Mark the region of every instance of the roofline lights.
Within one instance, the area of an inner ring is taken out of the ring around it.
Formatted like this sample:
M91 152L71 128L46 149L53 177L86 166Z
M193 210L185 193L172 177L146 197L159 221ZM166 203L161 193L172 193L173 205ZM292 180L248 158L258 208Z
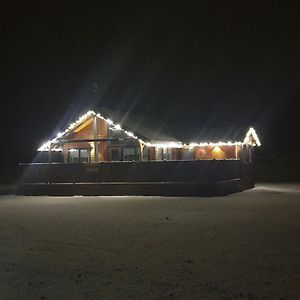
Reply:
M249 144L260 146L261 144L255 131L252 127L249 129L243 142L230 142L232 141L224 142L221 141L216 143L208 142L203 142L197 143L193 142L188 145L184 144L184 145L180 142L154 143L144 141L133 133L129 131L123 129L120 124L115 124L112 120L104 118L102 115L93 111L88 111L88 112L72 123L62 132L58 132L55 138L46 142L36 150L41 151L62 151L62 147L57 147L56 144L60 142L59 139L68 133L75 128L92 115L93 115L103 120L109 124L113 130L118 130L123 132L129 137L138 140L142 144L148 147L165 148L187 148L191 149L195 147L204 147L209 146L213 147L218 146L231 146ZM251 134L255 142L254 144L250 139Z
M85 120L92 115L96 115L94 111L88 111L87 113L83 115L78 119L74 122L70 124L69 125L63 132L59 132L55 138L46 142L41 146L38 149L38 151L49 151L50 147L51 149L51 151L61 151L61 148L54 147L56 146L54 145L60 141L58 139L60 138L76 127ZM52 147L53 144L53 149Z
M261 143L254 128L250 127L248 131L244 140L244 144L253 144L253 146L257 145L258 147L261 146ZM254 140L254 145L252 142L250 139L250 138L251 134Z

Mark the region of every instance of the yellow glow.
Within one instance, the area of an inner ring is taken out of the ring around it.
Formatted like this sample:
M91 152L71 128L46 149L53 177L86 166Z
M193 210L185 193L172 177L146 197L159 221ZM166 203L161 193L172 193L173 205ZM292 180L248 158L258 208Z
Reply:
M211 153L212 154L212 158L217 159L223 159L225 158L225 154L222 150L217 144L213 149Z
M219 146L215 146L212 151L216 153L218 153L223 152Z

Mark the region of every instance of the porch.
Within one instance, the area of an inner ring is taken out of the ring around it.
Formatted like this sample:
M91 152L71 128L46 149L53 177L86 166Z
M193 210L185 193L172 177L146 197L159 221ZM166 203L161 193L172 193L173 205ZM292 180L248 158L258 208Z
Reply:
M76 194L89 195L142 195L189 196L212 195L222 195L254 187L253 164L244 164L239 160L208 160L180 161L176 161L121 162L82 163L21 164L23 175L19 182L18 193L23 194L72 195Z

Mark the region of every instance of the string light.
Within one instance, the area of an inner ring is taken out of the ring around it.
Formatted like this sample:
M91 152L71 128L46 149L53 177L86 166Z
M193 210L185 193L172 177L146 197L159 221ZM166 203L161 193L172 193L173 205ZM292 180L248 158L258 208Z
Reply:
M62 151L62 148L57 146L61 137L65 135L85 121L93 115L103 120L109 124L111 129L116 130L122 131L129 137L138 140L142 144L148 147L165 148L187 148L192 149L195 147L204 147L211 146L209 147L232 146L240 146L245 144L249 144L255 146L260 146L261 144L259 139L255 131L252 127L249 129L243 142L230 142L232 141L224 142L221 141L216 143L208 142L203 142L197 143L193 142L188 145L179 142L153 143L144 141L133 133L129 131L123 129L120 124L115 124L112 120L104 118L101 114L97 113L97 114L93 111L88 111L86 114L82 115L79 119L72 123L62 132L58 132L56 137L46 142L40 147L39 146L38 151L49 151L51 148L51 151ZM250 138L252 135L254 142L254 144Z
M111 119L106 119L106 121L109 125L113 125L114 124L113 121L109 120Z
M261 143L257 135L255 129L251 127L248 131L244 140L244 144L252 144L252 142L250 138L251 134L254 140L254 144L253 145L261 146Z
M121 124L116 124L115 127L116 130L122 130L121 126L119 125Z
M51 151L62 151L62 148L60 147L56 147L55 144L56 144L60 141L58 139L60 138L76 127L89 117L92 115L96 115L94 111L88 111L87 113L83 115L77 120L69 125L68 128L66 128L64 132L59 132L55 138L46 142L40 147L39 146L38 151L49 151L50 147L51 149Z

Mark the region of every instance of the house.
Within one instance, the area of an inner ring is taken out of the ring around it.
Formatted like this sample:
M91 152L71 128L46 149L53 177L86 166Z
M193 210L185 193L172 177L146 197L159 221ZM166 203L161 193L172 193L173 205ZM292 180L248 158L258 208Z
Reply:
M128 117L124 123L119 116L113 116L113 121L93 111L89 111L67 127L64 131L58 133L56 137L41 145L38 150L46 154L46 158L40 163L26 163L20 164L23 174L18 185L17 194L28 195L147 195L182 196L224 195L254 187L254 175L253 148L260 145L259 139L254 129L213 128L192 130L180 136L179 132L168 134L165 130L146 128L142 126L145 122L131 122Z
M93 111L89 111L76 121L68 126L63 132L59 132L56 137L40 146L38 151L46 151L49 153L48 160L50 163L54 161L52 153L57 152L61 153L61 160L65 163L91 163L125 161L178 161L182 160L186 161L195 160L241 160L246 163L252 163L253 159L253 147L261 145L258 136L253 128L236 130L232 129L210 129L203 133L200 128L196 136L190 137L186 134L183 140L174 138L160 133L154 132L146 128L132 124L129 129L125 124L121 125ZM134 131L130 128L137 128L138 131Z

